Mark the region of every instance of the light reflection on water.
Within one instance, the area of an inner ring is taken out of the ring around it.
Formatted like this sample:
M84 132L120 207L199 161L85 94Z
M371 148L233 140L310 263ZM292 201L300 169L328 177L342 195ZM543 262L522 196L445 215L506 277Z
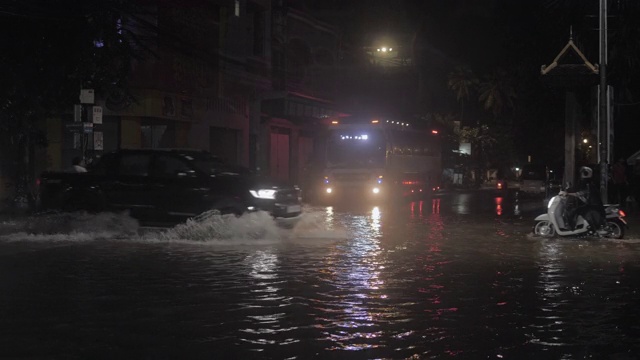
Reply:
M640 295L639 241L632 239L622 241L544 240L529 237L531 223L520 220L508 198L489 197L484 214L470 215L476 209L471 195L453 199L435 198L393 206L385 204L341 209L334 207L310 208L296 229L278 229L262 214L241 218L217 218L167 231L141 232L128 219L101 217L51 225L52 219L27 227L47 227L36 235L24 231L25 226L14 222L0 224L0 347L6 357L69 357L208 358L224 354L229 358L544 358L633 358L639 351L640 319L636 308Z

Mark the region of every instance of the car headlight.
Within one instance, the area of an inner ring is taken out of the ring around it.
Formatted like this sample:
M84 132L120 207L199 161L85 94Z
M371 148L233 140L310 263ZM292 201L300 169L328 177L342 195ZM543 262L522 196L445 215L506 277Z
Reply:
M276 190L270 189L262 189L258 190L250 190L251 195L257 198L264 199L275 199Z

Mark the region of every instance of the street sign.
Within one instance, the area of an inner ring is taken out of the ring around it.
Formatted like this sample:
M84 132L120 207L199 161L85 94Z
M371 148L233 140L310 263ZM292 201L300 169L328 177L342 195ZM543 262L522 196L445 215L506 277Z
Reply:
M94 146L93 145L94 150L102 150L104 149L103 136L103 132L94 132L93 138Z
M95 99L94 90L95 89L81 89L80 95L79 99L81 104L93 104Z
M92 119L94 124L102 124L102 107L98 106L93 106L93 115Z
M73 122L75 123L65 124L66 128L73 132L78 132L78 133L82 132L83 128L83 123L79 122Z
M88 134L93 132L93 123L81 122L79 123L75 123L65 124L66 128L75 133L83 133Z

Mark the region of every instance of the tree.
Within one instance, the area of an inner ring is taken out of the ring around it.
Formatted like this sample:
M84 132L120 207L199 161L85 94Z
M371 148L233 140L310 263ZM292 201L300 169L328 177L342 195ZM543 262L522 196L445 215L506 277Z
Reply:
M503 69L499 68L488 75L479 85L479 100L483 106L484 109L492 114L495 120L508 108L514 108L514 100L517 96L507 72Z
M34 147L46 145L46 134L38 130L37 123L51 116L70 112L78 98L81 87L93 88L98 92L108 92L115 88L125 89L130 73L132 60L143 56L147 49L137 35L154 27L141 20L146 10L132 1L123 0L49 1L28 0L11 2L0 6L0 28L3 35L0 39L0 133L3 148L0 161L2 172L12 178L19 192L25 192L25 183L33 176L32 155ZM8 159L20 159L16 163ZM25 194L19 194L23 202Z
M471 94L477 87L479 82L476 76L468 66L458 66L449 74L448 81L448 88L455 92L456 98L461 105L460 116L460 121L464 121L464 104Z
M468 165L476 168L477 172L475 178L477 186L478 185L485 181L486 170L490 167L493 150L498 142L496 138L493 130L486 125L482 125L477 127L464 127L460 128L459 133L460 141L472 144L471 145L471 159L472 163Z

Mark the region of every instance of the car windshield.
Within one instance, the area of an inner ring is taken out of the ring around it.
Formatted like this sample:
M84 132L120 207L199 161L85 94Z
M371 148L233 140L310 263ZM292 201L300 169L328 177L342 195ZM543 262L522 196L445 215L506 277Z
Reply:
M371 130L362 131L354 130L335 130L330 134L327 152L327 166L335 168L362 167L379 167L384 165L386 148L383 133L379 130Z

